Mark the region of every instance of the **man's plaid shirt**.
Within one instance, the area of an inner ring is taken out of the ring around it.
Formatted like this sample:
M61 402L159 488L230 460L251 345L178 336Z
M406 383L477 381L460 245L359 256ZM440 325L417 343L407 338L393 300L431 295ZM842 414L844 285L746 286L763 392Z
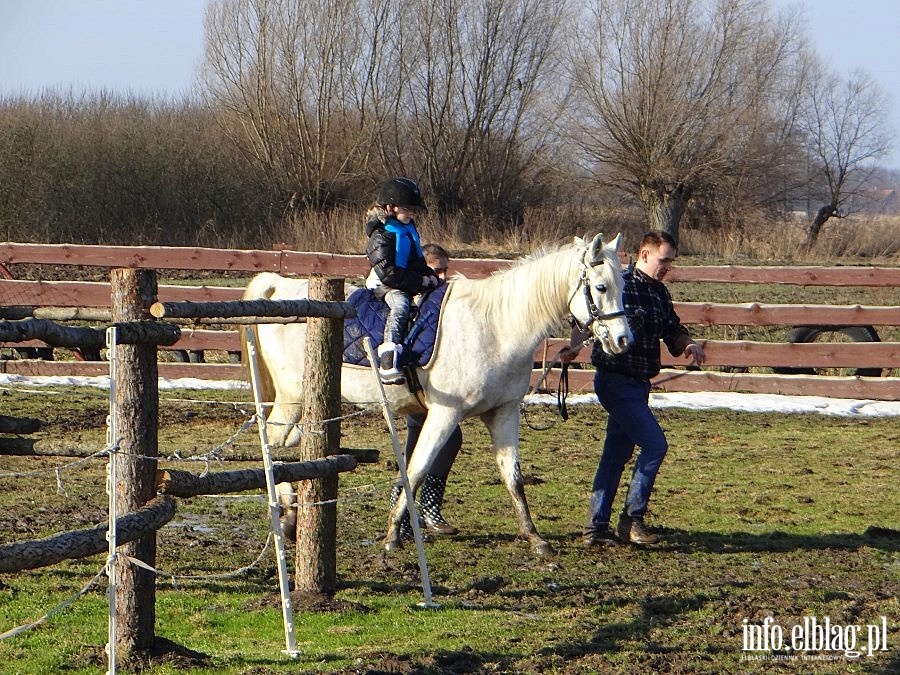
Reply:
M670 293L664 284L648 276L632 265L623 274L624 281L623 298L624 308L634 335L634 342L627 352L616 355L607 355L596 341L593 347L591 361L598 371L618 373L642 380L648 380L657 375L661 367L659 339L663 339L672 356L679 356L691 341L690 334L682 324L674 309Z

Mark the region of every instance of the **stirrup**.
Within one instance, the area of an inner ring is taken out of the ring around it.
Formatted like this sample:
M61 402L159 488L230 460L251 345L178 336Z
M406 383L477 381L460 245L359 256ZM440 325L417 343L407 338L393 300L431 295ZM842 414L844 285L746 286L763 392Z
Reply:
M399 357L402 352L402 345L392 342L387 342L380 344L377 350L377 355L379 359L378 369L379 377L384 384L402 384L405 380L404 376L398 368L398 363Z

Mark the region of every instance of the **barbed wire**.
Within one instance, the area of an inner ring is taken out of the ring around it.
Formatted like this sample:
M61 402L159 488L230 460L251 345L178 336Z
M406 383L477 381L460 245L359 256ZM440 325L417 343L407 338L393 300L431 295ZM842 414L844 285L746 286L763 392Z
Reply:
M265 555L273 539L271 531L267 536L262 549L255 559L250 563L232 571L216 574L192 575L177 575L160 570L142 561L130 556L125 557L133 564L151 572L158 577L164 577L169 579L173 587L178 589L178 581L209 580L207 581L237 578L245 575L259 564Z
M227 405L235 408L240 412L245 412L242 407L253 407L257 404L252 400L243 399L239 400L229 399L205 399L189 397L158 396L160 402L174 403ZM54 395L67 395L65 391L54 391L54 388L65 388L74 386L70 383L60 382L52 382L39 389L33 389L25 387L4 385L0 385L0 391L40 395L46 395L50 392ZM276 406L303 406L303 400L284 400L274 401L265 400L258 404L265 408L270 408ZM361 408L365 411L375 410L380 404L377 400L356 402L354 405ZM97 376L97 380L109 380L108 376ZM90 391L92 387L79 387ZM319 421L323 423L333 420L329 419ZM99 399L100 395L105 398L105 394L97 394Z
M246 432L258 422L258 415L254 414L244 421L238 430L222 443L216 446L208 452L201 455L195 455L188 457L181 457L177 452L167 456L165 460L174 462L181 461L203 462L207 465L201 475L204 476L208 473L210 460L223 461L221 455L224 450L234 445L239 437Z
M273 534L269 532L259 554L248 564L227 572L200 575L171 573L155 567L130 556L126 556L127 560L133 564L152 573L161 578L167 578L174 589L179 590L179 582L209 582L243 577L260 565L273 541ZM65 600L36 620L16 627L0 634L0 640L11 638L37 627L68 607L89 591L106 572L106 564L82 589ZM304 502L300 505L304 507L322 506L346 500L351 501L378 494L382 491L384 486L393 486L394 480L386 480L380 482L348 487L346 491L351 493L336 499L314 502ZM265 497L262 495L200 495L201 497L234 498L254 498Z
M6 391L14 393L18 393L33 394L45 396L48 394L55 395L63 395L68 392L56 391L49 389L31 389L20 387L4 386L0 386L0 391ZM59 385L51 385L54 386L67 386L61 384Z
M21 625L0 634L0 640L4 640L18 635L39 626L56 614L68 607L81 597L85 595L101 576L105 575L107 567L105 565L80 591L64 601L35 621Z
M164 456L151 456L138 453L122 452L118 444L104 448L89 455L64 464L26 471L0 473L0 479L6 478L31 477L46 473L54 473L57 478L58 494L64 494L62 484L62 472L71 469L95 459L107 456L112 451L118 452L120 456L156 461L205 463L206 467L200 475L204 476L208 474L211 462L224 462L223 452L234 446L241 435L249 431L261 419L254 413L242 423L238 430L224 441L205 453L183 457L177 452ZM325 434L324 430L310 430L306 427L324 426L329 423L346 420L372 413L371 409L366 408L340 416L304 423L290 423L264 420L267 425L275 427L284 427L295 429L301 434Z
M344 501L348 502L379 494L383 492L387 493L385 487L393 487L396 481L393 479L386 479L383 481L375 482L357 486L346 486L342 489L344 493L342 496L332 499L312 502L297 502L295 493L295 499L287 506L294 507L313 507L334 504Z
M32 477L47 473L52 473L56 474L58 486L61 479L61 475L62 471L106 456L113 451L118 451L118 445L113 445L92 453L87 456L78 458L68 463L62 465L47 467L21 472L16 472L0 473L0 479L7 478L28 477ZM59 491L58 494L64 494Z
M248 432L256 423L265 423L271 426L295 429L301 434L320 434L325 432L312 429L331 423L350 419L370 414L374 411L374 406L361 408L346 414L321 420L293 423L263 420L255 413L244 420L236 432L207 452L183 457L177 452L164 456L150 456L139 453L123 452L118 442L73 461L26 471L0 473L0 479L32 477L51 473L55 476L57 494L69 497L64 478L64 474L91 462L108 457L111 452L116 452L121 457L137 458L157 462L199 462L204 464L204 470L198 475L205 476L211 471L212 462L223 463L226 450L233 449L241 435ZM303 503L304 508L336 503L344 499L355 499L377 493L380 489L379 484L373 483L366 486L349 487L343 488L350 493L335 499L318 502ZM194 399L168 399L174 401L200 403L226 403L226 402ZM384 484L392 484L393 480L386 480ZM230 406L238 402L227 402ZM245 406L248 402L239 402ZM216 495L218 499L225 495Z
M259 565L268 550L273 538L269 532L261 551L252 562L232 571L218 574L194 575L175 575L161 571L131 556L124 556L128 561L137 566L147 570L159 577L165 577L169 578L173 587L178 590L178 581L207 580L211 581L234 578L244 576ZM62 602L35 621L20 625L0 634L0 640L11 638L40 626L49 619L70 606L89 591L106 572L112 561L107 557L107 562L102 569L89 580L82 589Z

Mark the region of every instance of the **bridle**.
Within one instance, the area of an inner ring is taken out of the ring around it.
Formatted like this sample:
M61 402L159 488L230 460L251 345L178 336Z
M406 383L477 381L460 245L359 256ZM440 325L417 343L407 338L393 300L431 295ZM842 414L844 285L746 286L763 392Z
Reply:
M587 322L583 324L574 316L571 317L571 322L581 331L588 331L594 323L605 324L606 320L617 318L626 315L624 309L619 311L606 313L601 313L593 299L588 278L588 272L590 268L586 262L582 259L581 263L583 268L580 275L578 284L569 299L569 304L573 300L578 291L582 290L584 297L587 310L590 317ZM590 267L606 263L603 259L592 263ZM608 331L605 325L603 325L604 330Z
M624 309L617 312L601 313L593 299L588 278L588 273L591 267L605 263L604 259L593 261L589 266L582 257L581 263L582 268L578 283L569 299L569 305L580 289L583 293L586 306L590 317L586 323L582 324L574 315L570 315L569 320L570 324L582 332L590 332L589 337L583 341L582 346L586 346L597 339L598 337L590 327L595 323L599 323L607 337L610 329L604 324L607 320L621 317L626 315ZM557 390L557 406L563 421L568 419L566 400L568 393L568 373L569 361L561 363L561 372Z

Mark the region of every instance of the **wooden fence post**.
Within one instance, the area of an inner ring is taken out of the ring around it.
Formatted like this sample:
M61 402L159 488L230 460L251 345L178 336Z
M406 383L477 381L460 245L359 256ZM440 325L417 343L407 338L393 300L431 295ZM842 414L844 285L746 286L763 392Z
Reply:
M116 496L118 516L137 511L156 496L156 478L158 447L158 387L157 350L155 345L137 344L117 345L117 374L115 386L116 427L119 433L118 444ZM155 574L134 564L126 558L131 556L155 568L156 533L152 532L132 542L121 545L117 551L115 572L117 583L115 602L117 615L116 649L123 657L136 650L145 650L151 647L155 639ZM111 270L111 310L114 323L150 319L149 308L157 298L157 278L155 270L122 268Z
M339 452L340 434L340 386L341 354L343 347L342 320L310 317L307 321L307 330L302 409L302 431L299 460L305 461L320 459ZM297 492L297 530L295 568L295 589L301 592L315 593L332 596L336 589L336 503L338 478L336 474L328 477L299 482ZM309 283L309 300L344 301L344 279L312 276ZM319 421L334 419L323 425Z

